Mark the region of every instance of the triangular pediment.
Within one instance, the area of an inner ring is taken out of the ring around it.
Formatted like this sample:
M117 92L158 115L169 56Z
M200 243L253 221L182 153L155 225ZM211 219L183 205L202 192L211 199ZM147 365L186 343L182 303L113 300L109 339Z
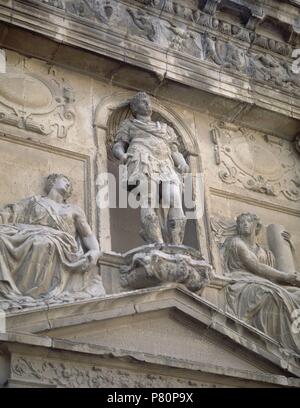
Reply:
M286 375L300 377L300 367L297 361L289 362L289 366L285 364L286 358L281 352L278 344L268 337L235 318L225 314L209 303L180 286L173 286L134 291L69 305L52 307L48 310L29 311L9 316L8 321L9 330L20 330L69 342L103 347L162 358L176 359L192 364L198 364L234 372L244 372L256 374Z

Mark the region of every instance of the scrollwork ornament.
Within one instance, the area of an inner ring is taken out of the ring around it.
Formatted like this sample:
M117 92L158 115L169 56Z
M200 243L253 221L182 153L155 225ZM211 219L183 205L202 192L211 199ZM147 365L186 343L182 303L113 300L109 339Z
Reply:
M244 128L240 128L233 125L218 123L216 128L214 124L211 132L211 136L215 157L215 161L219 168L218 174L221 180L227 184L239 184L246 189L258 193L280 198L284 198L295 202L300 201L300 163L291 142L285 140L281 138L270 135L265 135L259 132Z
M237 180L237 170L235 167L231 167L227 166L223 161L221 170L219 172L219 176L221 180L227 184L234 184Z

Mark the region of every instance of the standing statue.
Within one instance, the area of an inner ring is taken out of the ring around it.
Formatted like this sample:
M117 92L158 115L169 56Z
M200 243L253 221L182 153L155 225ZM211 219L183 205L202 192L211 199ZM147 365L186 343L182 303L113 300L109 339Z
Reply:
M227 312L231 313L255 327L279 342L285 348L300 354L300 331L295 329L293 318L296 312L300 310L300 274L294 271L279 271L274 267L275 259L271 251L263 248L257 244L256 238L262 227L260 220L255 214L246 213L240 215L237 219L237 234L226 239L224 245L224 266L226 275L232 280L223 288L224 304Z
M151 121L152 110L150 98L146 93L140 92L131 100L130 107L134 118L123 121L117 132L116 141L113 147L114 156L127 166L128 178L128 185L136 186L143 182L146 187L141 194L141 221L142 227L141 236L148 243L162 243L166 241L172 244L179 245L183 242L186 220L182 206L182 184L180 173L189 172L189 167L183 156L178 149L178 141L174 130L165 123ZM170 203L166 220L162 224L158 209L153 208L151 202L151 190L154 186L157 191L161 191L160 200ZM162 231L166 231L165 238Z
M72 185L69 179L61 174L50 174L46 182L46 196L34 196L24 199L17 203L8 205L0 211L0 308L35 306L40 302L63 301L103 294L104 290L96 266L100 253L99 246L96 238L87 222L84 212L76 205L69 204L65 201L72 195Z

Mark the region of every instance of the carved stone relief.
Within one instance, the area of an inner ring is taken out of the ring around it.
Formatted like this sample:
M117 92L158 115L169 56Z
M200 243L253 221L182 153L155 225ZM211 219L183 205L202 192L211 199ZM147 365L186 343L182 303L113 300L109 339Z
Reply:
M175 51L180 51L204 61L210 62L230 71L276 87L280 87L292 93L299 93L300 81L299 75L292 72L292 63L290 59L293 49L291 45L256 33L246 27L224 21L216 17L213 11L217 5L218 1L207 1L203 12L197 8L193 9L180 3L171 1L140 0L144 8L140 10L119 2L104 0L68 0L62 1L42 0L46 3L82 17L95 19L104 24L108 24L114 21L114 26L121 30L141 36L159 46L171 48ZM172 19L161 18L162 9L166 14L172 14ZM151 14L146 13L147 8L151 9ZM118 15L117 21L112 17ZM255 51L251 48L255 44ZM187 22L184 25L183 19ZM272 55L265 51L270 51Z
M148 243L160 243L167 242L171 244L179 245L183 242L186 220L183 208L181 188L183 184L183 175L189 172L189 167L183 155L178 149L179 143L174 129L166 123L153 121L152 114L152 107L150 98L145 92L138 92L130 102L130 107L133 118L124 120L116 131L115 140L112 151L116 159L126 166L127 173L122 181L123 186L129 190L134 186L139 186L140 200L141 237ZM163 209L162 204L158 203L159 199L170 204ZM171 194L176 205L171 201ZM172 193L168 192L172 189Z
M46 4L76 15L80 17L89 18L93 17L97 20L103 23L108 23L113 15L114 9L114 1L106 0L41 0L42 3Z
M80 363L64 362L52 359L37 359L20 356L14 356L11 368L12 376L13 380L25 380L40 384L51 385L60 388L111 388L115 387L122 388L138 388L171 387L204 387L210 385L199 381L190 380L156 374L136 372L130 370L97 366Z
M136 26L139 28L150 41L155 41L157 35L155 26L152 21L151 17L147 15L141 10L136 11L129 8L127 10Z
M20 73L1 74L0 81L1 94L0 97L0 123L5 124L36 133L45 136L55 136L59 138L65 138L69 130L75 123L75 115L73 105L75 100L73 92L71 88L53 79L46 80L35 75Z
M94 13L96 18L98 18L101 22L108 23L111 18L112 18L114 11L114 4L109 0L84 0L84 2L90 10Z
M194 39L195 38L193 33L186 27L183 28L171 23L170 27L168 27L174 35L171 39L170 47L174 49L179 51L183 49L186 49L187 45L187 41L190 39Z
M125 288L138 289L150 287L168 283L180 283L186 286L189 290L199 293L209 282L212 275L212 268L201 256L199 252L191 248L180 246L175 246L158 245L154 246L145 246L129 253L125 256L125 265L121 268L120 275L121 285Z
M60 9L64 9L65 7L65 1L63 0L41 0L42 3L55 7Z
M300 340L299 331L294 320L295 313L300 307L300 274L296 272L293 260L291 236L281 225L273 224L267 227L268 249L258 244L257 238L263 226L258 216L251 213L243 213L238 216L235 223L212 219L211 226L219 246L223 272L230 280L221 291L220 296L223 303L224 310L234 315L250 324L279 342L284 349L291 351L300 357ZM271 247L274 252L269 249Z
M275 40L254 32L255 28L255 24L250 24L255 22L255 13L250 16L249 20L249 24L246 24L246 27L242 27L228 21L224 21L215 15L216 8L220 2L217 0L204 1L206 2L201 11L197 6L196 1L194 8L187 4L179 4L174 1L168 3L172 3L168 8L169 13L185 19L190 22L194 22L200 26L209 28L231 36L242 41L255 44L273 52L286 56L291 54L292 50L291 46L280 41ZM147 6L161 10L163 6L161 1L156 1L138 0ZM265 17L262 11L260 13L256 13L256 22L258 22Z
M99 245L87 222L84 212L78 206L66 203L72 192L72 184L69 178L61 174L52 174L47 177L45 188L46 195L28 197L16 203L7 205L0 211L0 309L19 309L44 305L54 303L60 303L103 295L104 290L97 266L100 253Z
M218 174L220 179L227 184L237 184L248 190L267 195L277 197L281 197L295 202L300 200L300 163L292 143L285 140L248 129L240 128L230 125L220 124L211 130L211 135L214 146L216 164L219 168Z

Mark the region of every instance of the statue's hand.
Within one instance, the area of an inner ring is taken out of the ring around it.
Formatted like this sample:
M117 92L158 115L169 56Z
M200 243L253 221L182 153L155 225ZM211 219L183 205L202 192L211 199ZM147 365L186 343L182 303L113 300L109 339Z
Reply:
M92 266L96 266L99 258L101 254L100 251L94 250L89 250L85 255L91 267Z
M11 213L9 211L3 210L0 209L0 224L8 224L11 217Z
M182 164L181 163L178 167L178 170L182 173L188 173L190 170L189 165L186 163Z
M286 278L286 282L291 285L300 287L300 274L297 272L291 274L287 274Z
M296 286L300 288L300 273L298 272L295 273L296 279L295 287Z
M126 165L126 164L128 160L129 156L127 153L123 153L125 154L120 158L120 162L122 165Z

